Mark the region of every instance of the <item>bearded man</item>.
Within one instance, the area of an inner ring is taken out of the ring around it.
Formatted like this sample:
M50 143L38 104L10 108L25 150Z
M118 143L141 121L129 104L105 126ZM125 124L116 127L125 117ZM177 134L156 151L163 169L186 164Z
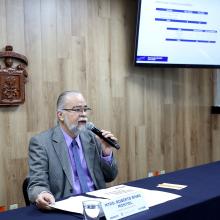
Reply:
M59 95L57 102L57 115L58 125L35 136L30 139L29 148L29 175L28 194L30 202L35 203L39 209L50 209L49 205L60 199L94 190L105 188L107 182L113 181L116 177L118 172L116 161L111 146L107 143L93 134L90 130L86 129L86 124L88 120L88 115L91 110L87 105L85 99L81 93L77 91L66 91ZM109 138L116 141L117 140L110 131L101 130L104 137Z

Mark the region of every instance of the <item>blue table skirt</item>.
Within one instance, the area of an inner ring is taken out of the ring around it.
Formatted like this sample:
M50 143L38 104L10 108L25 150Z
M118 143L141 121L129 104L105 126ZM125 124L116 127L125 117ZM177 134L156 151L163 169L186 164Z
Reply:
M181 195L182 197L168 202L151 207L149 210L128 217L125 219L134 220L154 219L167 220L215 220L220 220L220 161L207 164L191 168L181 170L154 177L152 177L126 183L128 185L149 189L169 192ZM27 220L73 220L82 219L82 215L77 215L73 213L65 212L57 210L53 211L40 211L33 205L31 206L0 213L0 220L12 220L16 219ZM164 182L185 185L189 186L181 190L165 189L155 187L159 184Z

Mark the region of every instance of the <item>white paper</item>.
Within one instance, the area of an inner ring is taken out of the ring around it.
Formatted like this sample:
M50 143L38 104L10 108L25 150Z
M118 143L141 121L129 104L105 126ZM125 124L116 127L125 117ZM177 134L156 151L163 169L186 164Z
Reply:
M187 185L174 184L170 183L160 183L162 184L158 184L157 187L166 188L178 190L180 190L187 187Z
M97 197L101 197L99 198L94 198L83 196L76 196L60 201L54 203L56 204L51 204L50 206L54 208L62 210L76 213L83 214L83 209L82 202L88 200L97 200L101 202L106 200L107 199L111 199L131 193L141 191L141 193L143 193L144 198L148 207L150 207L172 200L173 200L178 198L182 196L176 194L165 192L154 190L150 190L124 185L120 185L112 187L105 189L98 190L91 192L86 193L90 195Z
M97 197L107 198L109 199L114 198L121 195L126 194L131 192L140 191L143 193L144 197L145 200L149 208L150 207L172 200L173 200L178 198L182 196L176 194L165 192L154 190L149 190L141 188L124 185L120 185L112 187L105 189L99 190L91 192L86 193Z
M151 190L141 189L141 191L143 191L144 196L145 200L147 203L149 207L151 207L155 205L156 205L172 200L176 199L181 197L181 196L176 194L165 192L155 190Z

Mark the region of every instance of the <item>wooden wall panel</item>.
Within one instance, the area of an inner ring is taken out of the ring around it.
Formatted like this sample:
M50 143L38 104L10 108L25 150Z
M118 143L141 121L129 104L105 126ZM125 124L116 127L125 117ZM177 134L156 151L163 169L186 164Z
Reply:
M57 14L56 1L54 0L43 0L45 1L41 1L41 33L42 43L41 41L42 49L42 64L43 80L51 82L55 82L59 79L58 76L59 76L58 72L57 51Z
M43 128L44 120L42 113L39 109L43 106L43 79L42 55L43 51L42 49L41 28L41 6L40 1L30 0L24 1L25 27L25 35L26 55L29 61L28 68L29 75L28 76L28 82L26 85L26 100L25 104L27 107L27 126L28 132L34 132Z
M74 2L69 0L64 0L62 1L57 1L57 16L56 20L57 24L57 37L56 41L57 49L57 58L70 58L71 56L71 48L69 45L69 44L71 41L72 34L71 31L71 2Z
M220 139L220 120L217 115L211 115L210 110L213 100L213 85L212 78L214 70L203 69L159 68L142 68L133 66L134 41L135 43L136 0L131 0L128 5L126 0L6 0L1 0L0 5L0 49L4 48L6 44L12 44L15 51L23 54L28 57L28 82L26 86L26 100L24 104L16 107L0 107L0 176L0 205L7 205L17 203L22 207L24 203L21 191L21 184L28 171L28 144L30 137L39 132L53 126L56 122L55 106L57 96L61 91L75 89L82 91L93 111L90 118L98 127L111 130L119 140L122 149L114 152L118 160L119 174L117 178L111 185L122 183L146 176L149 171L160 170L171 171L220 159L219 143Z
M1 45L5 45L6 43L6 33L7 33L6 29L7 31L6 26L6 16L5 1L0 1L0 34L1 38L0 39L0 43Z
M23 0L7 0L6 2L5 0L6 6L6 24L7 42L10 42L12 46L13 45L16 45L16 50L23 54L25 53L25 43L24 32L25 34L24 25L24 7Z

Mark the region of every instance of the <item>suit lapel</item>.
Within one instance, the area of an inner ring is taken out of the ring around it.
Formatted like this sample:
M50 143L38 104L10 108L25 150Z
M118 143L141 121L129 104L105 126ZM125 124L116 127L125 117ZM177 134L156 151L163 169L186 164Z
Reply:
M57 126L56 128L55 126L54 132L52 137L53 143L54 148L59 159L62 167L67 178L71 186L73 187L72 176L71 167L68 155L68 151L66 143L62 132L59 126Z

